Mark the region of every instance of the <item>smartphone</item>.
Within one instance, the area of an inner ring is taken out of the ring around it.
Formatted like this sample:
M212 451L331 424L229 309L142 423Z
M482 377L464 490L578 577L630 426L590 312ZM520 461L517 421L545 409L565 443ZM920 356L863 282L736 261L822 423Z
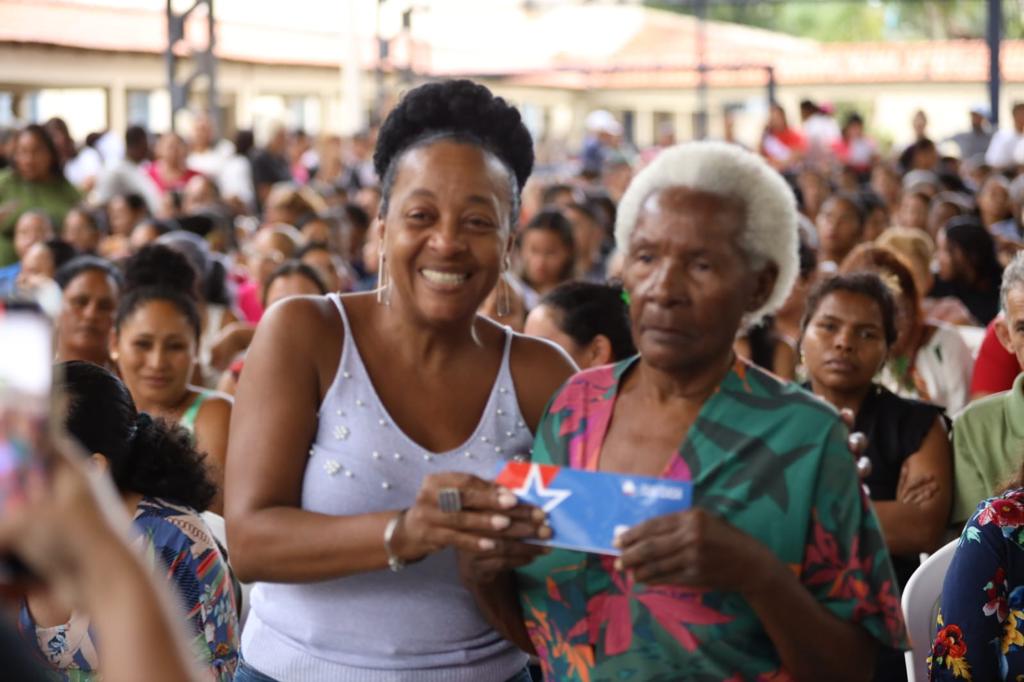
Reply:
M26 485L32 476L45 476L46 467L44 441L51 423L53 372L53 324L36 303L22 300L0 299L0 514L4 514L25 499ZM19 563L8 557L0 557L0 581L9 581L22 573Z

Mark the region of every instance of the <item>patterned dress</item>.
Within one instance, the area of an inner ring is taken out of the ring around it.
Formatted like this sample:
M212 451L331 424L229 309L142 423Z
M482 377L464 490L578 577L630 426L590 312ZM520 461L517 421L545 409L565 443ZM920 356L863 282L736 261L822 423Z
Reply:
M761 370L738 361L714 394L705 402L686 439L661 475L694 483L694 504L714 512L772 549L822 605L841 619L858 623L886 647L905 648L906 642L895 579L877 519L863 495L846 442L846 430L833 409L796 386L784 384ZM739 594L676 586L650 586L632 581L630 574L615 571L610 557L556 549L517 572L520 600L527 626L547 680L590 682L609 680L789 680L773 644L752 609ZM537 431L533 461L596 471L622 378L634 365L636 358L578 374L555 396Z
M239 629L234 591L227 565L208 527L194 510L154 498L145 498L139 503L132 526L137 534L134 544L146 561L173 586L189 625L188 629L196 659L211 671L211 679L223 682L232 680L238 659ZM68 623L48 628L37 627L27 607L23 605L19 615L19 629L24 637L34 641L46 662L59 673L56 679L68 682L91 682L100 680L98 651L87 616L74 612Z
M932 680L1019 680L1024 673L1024 489L1013 489L1000 496L983 501L964 529L957 549L944 581L936 638L933 643L929 665Z

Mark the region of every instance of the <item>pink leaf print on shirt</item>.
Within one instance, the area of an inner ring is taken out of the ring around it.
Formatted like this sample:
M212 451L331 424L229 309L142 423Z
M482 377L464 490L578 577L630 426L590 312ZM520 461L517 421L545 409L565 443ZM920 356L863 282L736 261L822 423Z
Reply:
M605 427L610 419L614 403L614 388L617 382L614 372L614 366L606 366L583 372L570 381L554 400L549 413L560 415L561 421L558 435L562 437L569 436L567 448L569 466L582 469L591 469L596 464Z
M599 635L601 626L605 624L605 636L604 647L606 655L611 656L621 654L629 650L632 640L632 622L629 595L600 594L588 600L587 611L587 619L589 627L589 638L592 643L596 643Z
M704 591L679 587L658 587L649 589L647 593L638 595L637 599L645 605L657 622L677 640L690 653L698 648L698 641L685 625L715 625L730 622L732 618L702 604L701 597Z
M633 597L649 611L652 617L688 651L695 651L699 642L685 625L710 625L728 623L732 618L702 604L701 597L705 590L673 586L652 586L637 592L631 575L615 571L612 565L613 557L602 557L602 564L621 594L605 593L593 597L588 603L587 620L589 624L590 641L595 644L599 638L601 626L605 627L605 655L612 656L628 651L632 643L632 604Z
M805 550L805 557L801 573L803 582L810 586L832 585L828 593L830 597L848 598L856 596L858 599L866 595L869 590L867 585L859 576L870 570L870 565L862 565L859 555L859 538L854 537L849 550L850 558L845 564L839 554L839 546L834 535L821 524L816 509L812 515L812 537Z
M845 562L840 555L839 546L834 535L821 524L816 509L812 514L812 533L805 550L805 556L800 575L802 582L809 587L826 587L828 599L854 601L853 621L859 622L875 614L881 614L887 630L894 638L901 639L904 627L898 594L892 581L884 581L875 592L866 578L872 573L872 557L862 557L860 551L860 537L854 536L850 542L849 557Z

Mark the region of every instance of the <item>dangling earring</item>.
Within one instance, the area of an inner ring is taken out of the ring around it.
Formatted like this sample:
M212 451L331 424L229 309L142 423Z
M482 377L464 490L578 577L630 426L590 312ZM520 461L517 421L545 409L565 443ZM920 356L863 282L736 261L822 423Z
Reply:
M390 306L391 300L391 282L387 272L386 265L387 265L384 251L383 244L379 253L378 264L378 277L377 300L378 303L386 306Z
M510 268L510 258L506 254L502 270L499 275L496 310L497 317L507 317L511 312L511 288L506 278L506 274Z

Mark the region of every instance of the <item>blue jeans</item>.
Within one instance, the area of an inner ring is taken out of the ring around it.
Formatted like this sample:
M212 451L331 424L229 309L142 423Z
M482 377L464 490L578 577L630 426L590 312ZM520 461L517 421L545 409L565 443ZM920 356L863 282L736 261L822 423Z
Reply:
M233 682L277 682L276 680L258 671L240 659ZM527 668L525 668L508 680L507 682L532 682L532 678Z
M277 681L253 668L240 658L238 666L232 682L277 682Z

